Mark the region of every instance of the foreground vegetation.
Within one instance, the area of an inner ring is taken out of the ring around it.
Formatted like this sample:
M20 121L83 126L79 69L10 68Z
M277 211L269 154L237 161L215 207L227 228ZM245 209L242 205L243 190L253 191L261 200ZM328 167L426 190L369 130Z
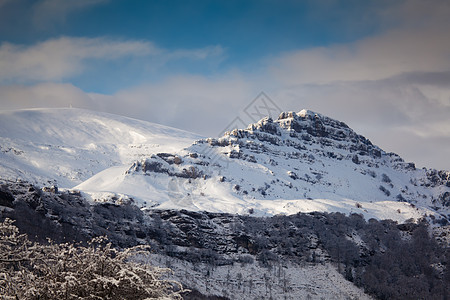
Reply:
M164 274L170 270L151 267L145 263L145 258L148 253L148 247L134 247L120 251L112 248L110 243L106 243L104 238L93 239L87 246L76 245L68 243L60 244L51 243L44 245L30 241L25 234L21 234L10 219L0 223L0 293L3 299L146 299L150 298L171 299L181 299L182 288L179 283L161 279Z

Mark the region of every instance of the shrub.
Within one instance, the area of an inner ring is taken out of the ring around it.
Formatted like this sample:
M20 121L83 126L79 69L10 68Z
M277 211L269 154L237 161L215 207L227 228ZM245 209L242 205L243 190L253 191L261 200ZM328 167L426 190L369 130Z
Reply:
M385 188L384 186L380 185L379 188L386 196L390 196L390 191Z
M391 180L388 175L387 175L383 173L382 176L382 182L387 183L391 183Z

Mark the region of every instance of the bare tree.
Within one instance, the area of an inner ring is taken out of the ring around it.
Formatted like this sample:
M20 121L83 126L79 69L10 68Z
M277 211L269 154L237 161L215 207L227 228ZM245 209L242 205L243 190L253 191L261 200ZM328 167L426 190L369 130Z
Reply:
M10 219L6 219L0 226L0 293L4 299L150 299L181 299L181 294L184 290L178 282L162 279L162 276L171 270L153 267L143 262L149 253L149 246L137 246L120 251L114 248L103 238L94 238L87 247L67 243L63 244L57 244L50 242L46 245L30 242L25 234L21 234Z

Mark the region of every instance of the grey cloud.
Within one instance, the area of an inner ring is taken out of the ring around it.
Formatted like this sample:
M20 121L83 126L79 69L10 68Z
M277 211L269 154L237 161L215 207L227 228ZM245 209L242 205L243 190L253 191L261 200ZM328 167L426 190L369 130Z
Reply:
M432 85L438 87L448 87L450 84L450 71L446 71L442 72L413 72L409 73L401 74L391 79L396 80L400 83L404 82L409 83L427 85Z
M405 158L418 163L418 165L443 169L450 169L450 164L447 156L450 142L450 102L448 97L445 104L442 99L430 97L434 94L442 95L444 89L439 86L429 85L423 83L438 74L421 74L420 78L426 80L418 80L417 73L374 81L360 81L331 83L323 85L300 85L282 90L275 94L274 98L283 100L283 106L296 111L301 107L308 108L345 122L356 131L362 134L387 151L396 152Z
M390 0L390 4L386 9L382 11L381 15L384 19L384 21L388 21L392 24L396 24L396 26L404 28L414 29L426 27L430 28L431 27L446 27L450 24L450 20L448 17L450 10L450 3L446 0L432 0L428 1L416 0L408 0L406 1L398 1L393 3Z
M448 32L450 25L450 2L446 0L423 1L419 0L408 0L410 1L384 2L378 6L384 9L376 9L376 18L381 23L390 24L377 34L353 42L291 51L280 56L269 63L269 69L275 79L285 86L303 84L322 84L339 81L379 80L396 76L405 73L419 72L432 73L448 72L450 68L450 36Z
M375 36L365 38L351 43L299 50L284 54L270 62L268 69L274 81L273 85L274 97L283 102L282 106L294 110L303 107L318 111L345 122L358 132L364 135L387 151L396 152L407 159L415 161L422 166L450 169L450 161L448 157L450 140L450 36L447 31L450 26L450 3L444 0L428 1L412 0L398 2L381 12L379 17L390 25Z
M337 81L375 80L391 77L402 73L417 72L446 72L450 67L450 59L448 55L450 47L450 36L442 29L438 31L419 30L413 31L396 30L374 37L368 38L349 44L334 45L326 48L322 47L296 51L282 56L274 61L270 68L275 78L284 84L291 85L314 83L327 83Z
M42 83L32 86L17 85L7 86L0 86L0 105L2 110L13 110L27 108L41 108L50 107L54 108L69 107L72 105L81 108L92 109L96 108L91 98L84 92L78 88L70 84L52 83Z
M89 95L98 103L102 103L109 112L124 114L133 117L180 128L208 136L217 136L240 112L245 106L249 102L255 97L256 93L249 82L237 74L228 74L215 78L210 78L189 75L172 77L157 83L148 84L122 91L112 96L93 94Z

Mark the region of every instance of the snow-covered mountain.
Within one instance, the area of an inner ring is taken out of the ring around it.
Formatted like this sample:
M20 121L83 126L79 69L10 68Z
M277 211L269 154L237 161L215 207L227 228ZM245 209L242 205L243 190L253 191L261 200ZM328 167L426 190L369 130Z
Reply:
M366 138L356 133L344 123L308 110L281 113L277 120L265 118L245 129L236 129L217 139L212 138L199 140L182 151L157 153L129 164L108 168L75 187L89 195L94 200L115 199L119 196L133 201L142 208L177 209L262 215L291 214L299 212L326 211L364 214L367 218L390 219L402 222L411 218L417 219L426 214L447 217L449 213L450 197L450 172L422 169L416 169L414 163L407 163L398 155L386 152L374 145Z
M145 158L156 152L173 151L186 147L201 136L178 129L124 117L86 110L71 108L64 109L38 109L0 112L0 167L1 177L5 179L22 179L42 185L55 185L68 188L78 184L105 169L117 165L130 164L135 160Z
M94 237L107 236L114 246L122 248L143 244L152 246L152 264L174 269L173 278L194 291L191 300L213 295L234 299L369 299L373 296L382 299L403 299L410 294L426 299L448 294L448 238L450 195L450 172L415 168L414 164L404 162L398 155L384 151L343 123L308 110L281 113L277 120L265 118L245 129L236 129L219 138L203 138L181 130L113 115L77 109L42 109L0 113L0 217L14 219L20 231L43 241L50 237L57 242L87 241ZM427 227L426 222L407 222L408 218L421 219L426 215L432 226ZM56 183L61 189L39 189ZM403 222L367 220L372 217Z

